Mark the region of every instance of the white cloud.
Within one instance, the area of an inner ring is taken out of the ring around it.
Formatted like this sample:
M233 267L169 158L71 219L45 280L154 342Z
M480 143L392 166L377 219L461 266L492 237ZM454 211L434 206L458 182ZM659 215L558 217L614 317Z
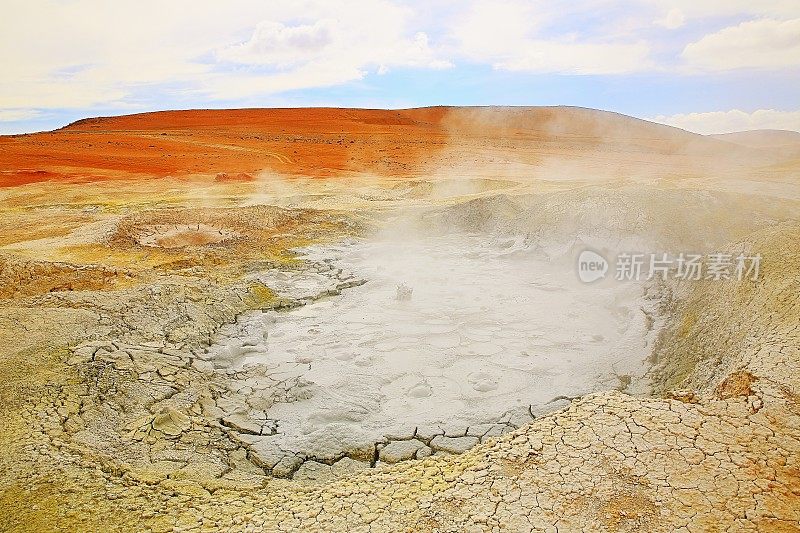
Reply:
M728 70L742 68L770 68L775 69L800 66L800 18L785 21L766 19L745 22L738 25L729 27L705 36L698 41L687 45L682 54L689 66L706 70Z
M713 72L741 67L777 69L800 66L800 30L796 25L800 12L800 3L796 0L776 0L769 2L755 2L747 0L586 0L578 3L559 0L475 0L468 5L452 31L457 51L469 60L490 64L499 69L543 73L586 74L623 74L646 71ZM691 24L693 32L708 27L711 33L690 44L651 31L653 23L668 29L684 28ZM733 17L751 19L737 26L719 29L718 20Z
M471 5L456 24L452 33L460 53L470 60L491 64L494 68L513 71L526 71L542 73L605 74L618 74L648 69L652 66L648 58L649 47L644 40L620 40L610 35L604 38L594 35L587 37L572 29L568 31L553 31L556 27L574 12L575 7L560 3L529 2L520 0L507 0L500 2L480 0ZM592 9L598 6L588 5L582 9Z
M263 64L271 64L281 67L290 66L298 62L311 60L326 52L326 48L330 49L337 24L335 20L326 19L317 21L313 24L303 24L291 26L287 26L279 22L269 21L263 21L259 23L250 39L243 43L227 47L218 52L217 56L223 59L240 63Z
M468 2L407 0L227 0L148 0L109 2L105 0L4 0L0 29L0 63L3 75L0 85L0 109L15 113L24 110L154 107L187 101L194 105L225 105L262 102L259 97L293 90L340 85L401 68L442 69L455 62L483 64L511 72L618 75L651 70L684 73L687 66L699 73L746 67L796 69L800 63L798 44L800 4L797 0L758 2L747 0L474 0ZM730 28L718 29L721 17L757 18ZM706 27L710 34L687 46L681 39ZM686 32L665 32L653 27L654 21L665 28L687 28Z
M245 98L260 94L273 94L287 91L318 87L327 87L361 79L368 73L355 67L344 67L340 65L307 64L287 71L268 74L221 74L211 77L205 81L201 91L212 98L226 100Z
M208 86L211 95L216 98L239 98L259 94L314 87L324 87L361 79L371 70L381 75L396 67L412 67L434 69L450 68L453 64L443 59L431 48L427 34L423 32L410 33L407 28L408 11L390 4L373 3L370 7L335 18L321 19L312 24L287 24L271 21L261 21L248 41L223 48L216 53L219 59L241 65L267 67L266 71L256 69L213 77Z
M704 134L727 133L758 129L774 129L800 131L800 111L781 111L770 109L763 109L748 113L738 110L681 114L668 116L660 115L649 120L681 128L692 132Z
M109 2L102 0L47 0L39 2L8 0L0 24L0 63L3 67L3 82L0 86L0 108L84 108L99 105L126 106L140 93L156 92L169 84L171 95L189 94L225 98L342 83L362 77L367 70L385 72L396 67L443 68L451 65L431 47L428 36L412 26L413 10L388 0L353 0L335 4L324 0L234 0L227 2L196 0Z
M248 22L235 13L223 18L221 10L209 4L204 11L188 0L178 0L168 3L146 0L135 3L88 0L28 2L11 0L0 20L0 63L3 67L3 82L0 86L0 107L54 108L59 107L82 108L100 104L118 104L136 90L149 84L178 83L199 79L210 67L193 60L205 52L209 43L222 43L235 38L235 30Z
M494 62L495 68L512 71L549 72L583 74L618 74L634 72L646 69L652 65L648 58L649 48L645 43L621 44L550 42L542 40L530 40L516 52Z
M742 0L642 0L641 4L649 4L660 10L665 14L673 10L680 11L686 20L710 17L729 17L739 15L757 17L794 18L800 15L800 4L795 0L774 0L764 1Z
M259 23L251 38L246 42L226 47L216 54L220 59L245 64L270 65L283 68L315 61L334 63L359 63L363 65L395 65L434 68L445 68L452 65L448 62L438 58L430 47L427 34L420 32L407 36L399 17L391 16L383 21L373 20L374 26L362 27L359 21L347 21L331 19L319 20L313 24L285 25L279 22L265 21Z
M13 122L33 119L41 116L41 112L34 109L0 109L0 122Z

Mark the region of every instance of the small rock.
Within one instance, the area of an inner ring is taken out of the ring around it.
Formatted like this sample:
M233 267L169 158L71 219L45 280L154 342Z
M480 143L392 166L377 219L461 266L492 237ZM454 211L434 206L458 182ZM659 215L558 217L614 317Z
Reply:
M174 437L179 435L190 428L191 422L188 416L170 407L163 409L153 418L152 428L168 436Z
M304 462L297 470L294 474L293 479L304 481L322 481L330 479L332 476L332 467L328 465L314 461L309 460Z
M418 426L416 432L415 437L421 440L428 441L438 435L444 435L444 431L441 427L437 426Z
M241 433L246 433L254 435L260 435L262 427L260 423L251 419L246 415L238 413L235 413L222 418L223 425Z
M346 476L362 470L369 469L370 465L364 462L355 460L348 457L345 457L333 464L331 468L333 474L336 476Z
M270 469L274 468L285 458L294 456L284 451L270 438L258 438L248 437L244 434L239 437L244 442L249 445L251 461L262 468Z
M503 424L495 424L482 436L482 440L487 439L491 437L496 437L504 434L514 430L514 428L510 426Z
M416 459L420 459L431 456L433 452L431 448L427 446L425 446L417 450L416 455Z
M415 458L417 452L420 448L425 447L424 443L414 439L411 440L393 441L379 451L379 459L384 462L391 463L396 463L400 461L407 460Z
M298 469L302 465L303 461L296 456L284 456L272 469L272 475L281 478L290 478Z
M531 422L533 418L528 407L518 407L506 413L506 414L501 421L515 428L521 427Z

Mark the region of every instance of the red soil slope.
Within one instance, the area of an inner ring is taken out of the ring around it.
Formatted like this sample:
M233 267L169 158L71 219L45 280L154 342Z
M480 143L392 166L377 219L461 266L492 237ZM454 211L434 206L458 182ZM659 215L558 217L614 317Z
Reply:
M379 110L319 108L172 111L82 120L54 132L0 137L0 187L50 180L65 181L193 176L198 175L255 176L263 171L315 177L368 174L388 176L417 176L441 165L478 167L512 162L533 167L546 158L570 159L592 157L638 166L652 166L656 158L671 157L670 166L701 155L706 158L732 155L731 144L613 113L566 107L510 108L457 108L436 107L404 110Z

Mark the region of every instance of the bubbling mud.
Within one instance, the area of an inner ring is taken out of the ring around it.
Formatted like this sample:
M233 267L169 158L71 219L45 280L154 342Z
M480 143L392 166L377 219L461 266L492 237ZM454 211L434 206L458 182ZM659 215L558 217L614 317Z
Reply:
M512 239L486 241L486 236L454 235L410 241L391 240L303 250L306 259L319 267L289 275L275 271L259 276L280 295L310 302L297 309L250 314L222 331L210 353L239 371L261 367L273 375L292 376L304 389L270 405L263 416L273 421L278 431L266 438L281 449L318 457L320 447L340 448L334 453L347 454L354 441L372 444L422 435L424 427L454 436L467 436L469 428L507 421L513 412L518 424L562 405L564 400L599 390L619 389L646 394L647 359L655 336L650 310L656 303L644 298L641 284L587 285L579 282L569 264L555 262ZM363 285L347 289L337 295L317 298L331 292L330 272L341 278L367 280Z

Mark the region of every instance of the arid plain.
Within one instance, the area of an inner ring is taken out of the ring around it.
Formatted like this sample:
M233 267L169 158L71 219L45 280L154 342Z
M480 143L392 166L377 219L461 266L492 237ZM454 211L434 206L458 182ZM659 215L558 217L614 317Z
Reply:
M434 108L392 111L345 109L270 109L166 112L83 120L53 132L0 137L0 421L0 531L270 531L299 529L349 531L799 531L800 516L800 134L767 131L708 137L612 113L578 108ZM745 254L763 259L757 278L685 281L667 277L582 286L575 275L575 255L586 247L610 256L623 252Z

